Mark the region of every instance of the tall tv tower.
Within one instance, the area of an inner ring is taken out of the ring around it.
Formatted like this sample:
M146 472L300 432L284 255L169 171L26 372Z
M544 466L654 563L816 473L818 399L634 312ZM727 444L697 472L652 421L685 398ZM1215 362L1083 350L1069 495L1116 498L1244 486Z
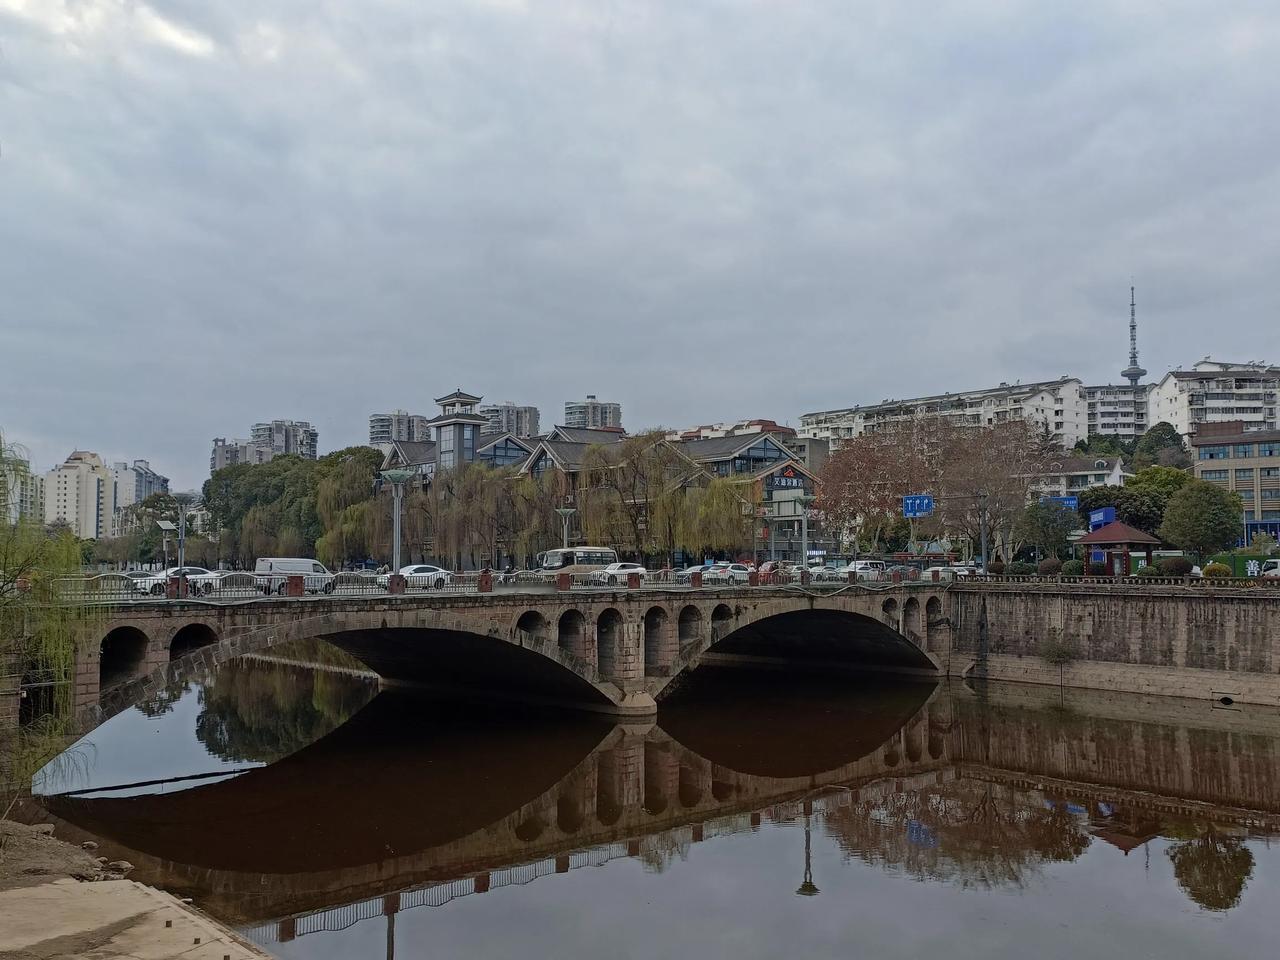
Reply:
M1147 371L1139 366L1138 360L1137 337L1136 310L1135 289L1131 285L1131 294L1129 328L1129 339L1130 343L1128 368L1122 371L1122 376L1129 380L1130 386L1136 388L1141 378L1146 375Z

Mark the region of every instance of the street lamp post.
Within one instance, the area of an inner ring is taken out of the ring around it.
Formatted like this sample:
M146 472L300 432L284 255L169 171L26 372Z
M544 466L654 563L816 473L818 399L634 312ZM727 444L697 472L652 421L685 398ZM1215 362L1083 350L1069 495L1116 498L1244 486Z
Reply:
M802 531L801 554L800 562L804 570L808 570L808 520L809 508L816 498L811 495L803 494L796 498L801 509Z
M811 835L810 816L807 802L804 817L805 853L804 875L802 883L796 891L797 896L815 896L820 892L812 877L811 850Z
M393 504L393 555L392 572L398 574L401 568L401 530L403 501L405 485L413 475L412 471L400 469L384 470L380 475L381 479L391 484Z
M569 527L570 519L576 512L576 508L567 506L554 509L562 521L562 546L567 549L569 545Z

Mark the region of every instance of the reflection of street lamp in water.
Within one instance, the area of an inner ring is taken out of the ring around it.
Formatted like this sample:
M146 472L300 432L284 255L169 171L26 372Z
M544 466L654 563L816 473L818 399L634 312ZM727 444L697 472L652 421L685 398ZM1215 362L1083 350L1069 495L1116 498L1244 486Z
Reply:
M811 848L810 804L806 801L804 819L805 853L805 862L803 883L796 889L796 894L802 896L816 896L820 891L812 879Z

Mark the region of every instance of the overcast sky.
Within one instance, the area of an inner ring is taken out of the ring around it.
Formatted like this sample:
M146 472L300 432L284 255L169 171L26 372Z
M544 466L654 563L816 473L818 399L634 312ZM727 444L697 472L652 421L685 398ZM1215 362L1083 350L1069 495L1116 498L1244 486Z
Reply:
M368 413L399 407L433 414L432 398L456 388L540 406L545 428L562 419L563 401L590 393L621 402L629 429L758 416L793 422L806 410L1067 374L1107 383L1126 365L1129 279L1138 284L1141 360L1154 375L1205 356L1280 361L1280 7L1274 1L980 2L521 0L0 0L0 426L46 470L78 446L114 459L145 457L184 488L204 481L212 436L243 436L257 419L311 419L323 451L366 440Z

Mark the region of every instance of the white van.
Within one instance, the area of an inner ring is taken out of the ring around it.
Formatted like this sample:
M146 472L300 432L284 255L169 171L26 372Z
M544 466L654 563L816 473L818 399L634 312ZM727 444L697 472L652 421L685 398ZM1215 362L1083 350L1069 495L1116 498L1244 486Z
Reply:
M286 581L289 576L304 576L304 588L307 593L330 593L333 589L334 575L316 560L304 558L258 558L256 562L254 571L256 582L263 593L276 593L283 596L286 589Z
M1261 576L1270 578L1275 577L1280 578L1280 559L1270 559L1265 561L1261 569Z

